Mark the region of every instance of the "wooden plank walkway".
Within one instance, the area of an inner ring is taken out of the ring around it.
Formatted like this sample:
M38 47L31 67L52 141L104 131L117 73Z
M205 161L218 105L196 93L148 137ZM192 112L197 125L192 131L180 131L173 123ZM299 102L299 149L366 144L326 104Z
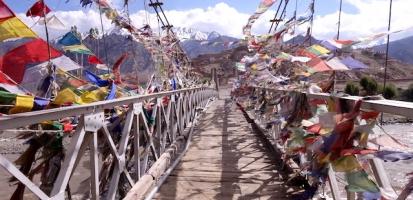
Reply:
M252 130L251 126L247 121L237 106L228 99L224 100L218 100L213 103L201 120L194 133L192 143L189 150L180 163L168 178L154 199L194 199L198 200L213 199L289 199L287 195L287 187L284 183L281 175L277 170L277 164L268 152L264 145Z

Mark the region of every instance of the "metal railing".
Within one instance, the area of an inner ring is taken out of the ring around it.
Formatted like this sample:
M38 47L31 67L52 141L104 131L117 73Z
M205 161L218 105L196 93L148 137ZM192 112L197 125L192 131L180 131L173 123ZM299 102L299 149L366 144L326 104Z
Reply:
M272 117L264 114L264 112L260 112L256 105L260 105L259 98L253 99L249 99L251 107L255 106L255 108L249 111L246 111L249 116L263 131L274 146L275 149L285 156L286 152L285 146L280 143L280 134L282 130L282 125L279 123L271 123L271 127L268 127L268 123L277 111L277 116L288 115L293 110L294 104L292 104L295 100L285 101L276 101L272 106L274 110ZM413 103L389 100L363 100L360 109L403 116L409 118L413 118ZM342 99L354 103L358 100L362 99L362 97L351 96L343 97L337 97L324 93L312 94L304 92L280 90L268 88L257 87L252 89L255 93L255 97L259 93L265 91L265 95L273 98L277 98L291 94L296 93L296 95L305 95L308 100L314 99L333 100ZM372 158L369 163L371 171L372 171L377 184L382 190L393 196L397 196L397 195L393 188L383 165L383 161L377 158ZM330 164L328 174L328 180L332 198L336 200L343 199L348 199L351 200L356 199L356 194L345 190L344 188L340 189L337 180L336 172L332 168ZM292 159L285 157L284 162L292 168L295 172L299 173L305 166L304 166L306 158L311 158L312 155L308 155L309 151L300 155L300 162L296 162ZM403 191L398 197L397 199L406 199L410 192ZM342 198L340 195L341 191L345 191L348 195L344 198ZM375 128L371 131L375 134Z
M69 117L79 119L75 130L64 139L70 144L64 146L64 158L53 182L50 191L45 191L33 181L33 177L19 170L17 166L0 154L0 165L10 174L19 181L19 185L30 190L38 199L60 199L71 198L68 186L72 176L85 154L89 154L90 164L90 178L89 199L117 199L143 198L161 177L175 159L179 156L187 142L199 112L203 110L211 99L217 96L217 92L209 88L195 88L167 92L163 92L149 95L125 98L79 106L68 107L18 114L0 117L0 131L11 129L25 128L49 120L57 120ZM116 108L124 111L115 119L109 120L108 112ZM150 102L154 103L149 112L143 107ZM42 130L37 130L40 134Z

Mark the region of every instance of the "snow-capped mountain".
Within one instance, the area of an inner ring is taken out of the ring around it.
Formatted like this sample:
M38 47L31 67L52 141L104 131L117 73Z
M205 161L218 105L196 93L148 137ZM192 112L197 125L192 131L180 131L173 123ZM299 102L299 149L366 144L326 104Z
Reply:
M209 33L207 39L207 40L211 41L217 39L221 37L221 36L222 35L215 31L213 31Z
M194 58L200 55L205 54L213 54L222 52L222 51L234 48L238 45L234 44L240 40L238 39L223 35L215 31L209 32L204 32L191 28L174 28L175 33L181 41L181 45L185 51L186 51L190 58Z
M209 33L207 33L190 28L183 27L176 27L178 28L174 28L175 33L180 40L182 41L189 40L207 40L209 36Z

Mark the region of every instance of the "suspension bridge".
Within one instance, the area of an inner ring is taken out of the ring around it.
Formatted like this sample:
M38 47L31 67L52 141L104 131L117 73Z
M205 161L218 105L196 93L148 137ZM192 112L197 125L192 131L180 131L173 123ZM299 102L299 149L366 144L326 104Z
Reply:
M1 41L12 39L18 42L16 49L8 49L2 58L0 78L3 89L0 94L0 129L1 143L10 143L16 152L0 154L0 199L59 199L123 199L127 200L146 199L387 199L407 200L413 189L413 179L406 173L404 185L395 187L384 163L413 160L412 149L385 131L378 122L385 115L413 118L413 103L389 100L377 96L337 95L336 72L365 69L365 64L356 60L349 50L355 45L387 36L387 46L384 71L384 89L387 81L389 39L391 32L391 0L388 31L359 40L340 40L341 0L337 39L313 44L312 36L316 0L312 0L305 15L297 16L297 0L293 17L285 21L289 0L280 0L268 34L254 37L251 32L252 26L277 0L263 0L242 31L246 38L242 42L250 52L237 63L235 86L220 85L217 69L212 69L211 78L199 77L191 71L191 64L162 7L163 3L156 0L143 1L145 5L153 8L158 20L159 36L154 35L150 26L135 28L130 19L128 1L124 1L125 16L103 0L81 0L82 6L97 4L100 14L100 21L106 64L108 60L102 16L104 15L119 28L127 30L131 38L141 43L155 60L156 73L149 79L146 90L128 82L121 76L120 67L128 54L122 55L110 69L92 51L83 44L81 36L74 29L57 41L65 51L78 54L85 55L95 71L104 70L100 75L85 70L54 48L49 41L48 29L51 25L47 14L51 11L43 1L36 2L27 12L27 16L43 18L46 35L46 42L20 21L7 5L0 0L0 23L2 30ZM299 45L287 45L284 53L279 38L302 24L309 24L305 41ZM25 67L32 64L47 71L41 82L36 82L40 91L29 91L24 87ZM329 80L315 83L311 76L331 72ZM405 82L412 79L401 79L388 82ZM292 65L283 71L283 62ZM210 84L200 82L199 78L206 78ZM23 143L15 147L13 141ZM62 83L59 91L57 82ZM19 63L18 71L14 66Z

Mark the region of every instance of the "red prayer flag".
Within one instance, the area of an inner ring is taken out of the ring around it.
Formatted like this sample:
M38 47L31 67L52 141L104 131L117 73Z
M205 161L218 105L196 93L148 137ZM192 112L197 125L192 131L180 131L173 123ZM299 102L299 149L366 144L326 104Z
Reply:
M5 74L1 71L0 72L0 84L5 83L3 84L13 85L17 85L11 80L10 79L6 74Z
M104 63L100 61L98 57L93 55L89 55L88 58L88 62L91 64L102 64Z
M23 79L27 64L34 64L43 62L48 61L49 57L48 52L48 47L47 43L43 40L39 38L40 39L35 39L16 48L10 51L3 56L3 61L1 67L0 65L0 70L4 72L8 76L19 84L20 84ZM63 55L58 51L51 47L51 58L55 58Z
M379 116L380 112L377 112L373 111L371 112L361 112L361 119L369 120L370 119L375 119Z
M310 52L305 49L299 49L296 51L296 55L299 56L312 58L316 58L318 56Z
M27 11L26 16L36 17L44 17L52 10L43 2L45 1L41 0L37 2Z
M317 72L330 71L331 69L323 60L317 57L313 58L308 62L307 63L308 66L313 69L317 71Z
M15 16L14 14L2 0L0 0L0 22L1 22L7 19Z
M115 83L117 84L121 84L122 82L120 72L120 67L121 65L127 57L128 56L127 54L123 54L115 63L113 67L113 73L115 77Z
M354 41L350 40L334 40L335 42L343 45L350 45L354 43Z

